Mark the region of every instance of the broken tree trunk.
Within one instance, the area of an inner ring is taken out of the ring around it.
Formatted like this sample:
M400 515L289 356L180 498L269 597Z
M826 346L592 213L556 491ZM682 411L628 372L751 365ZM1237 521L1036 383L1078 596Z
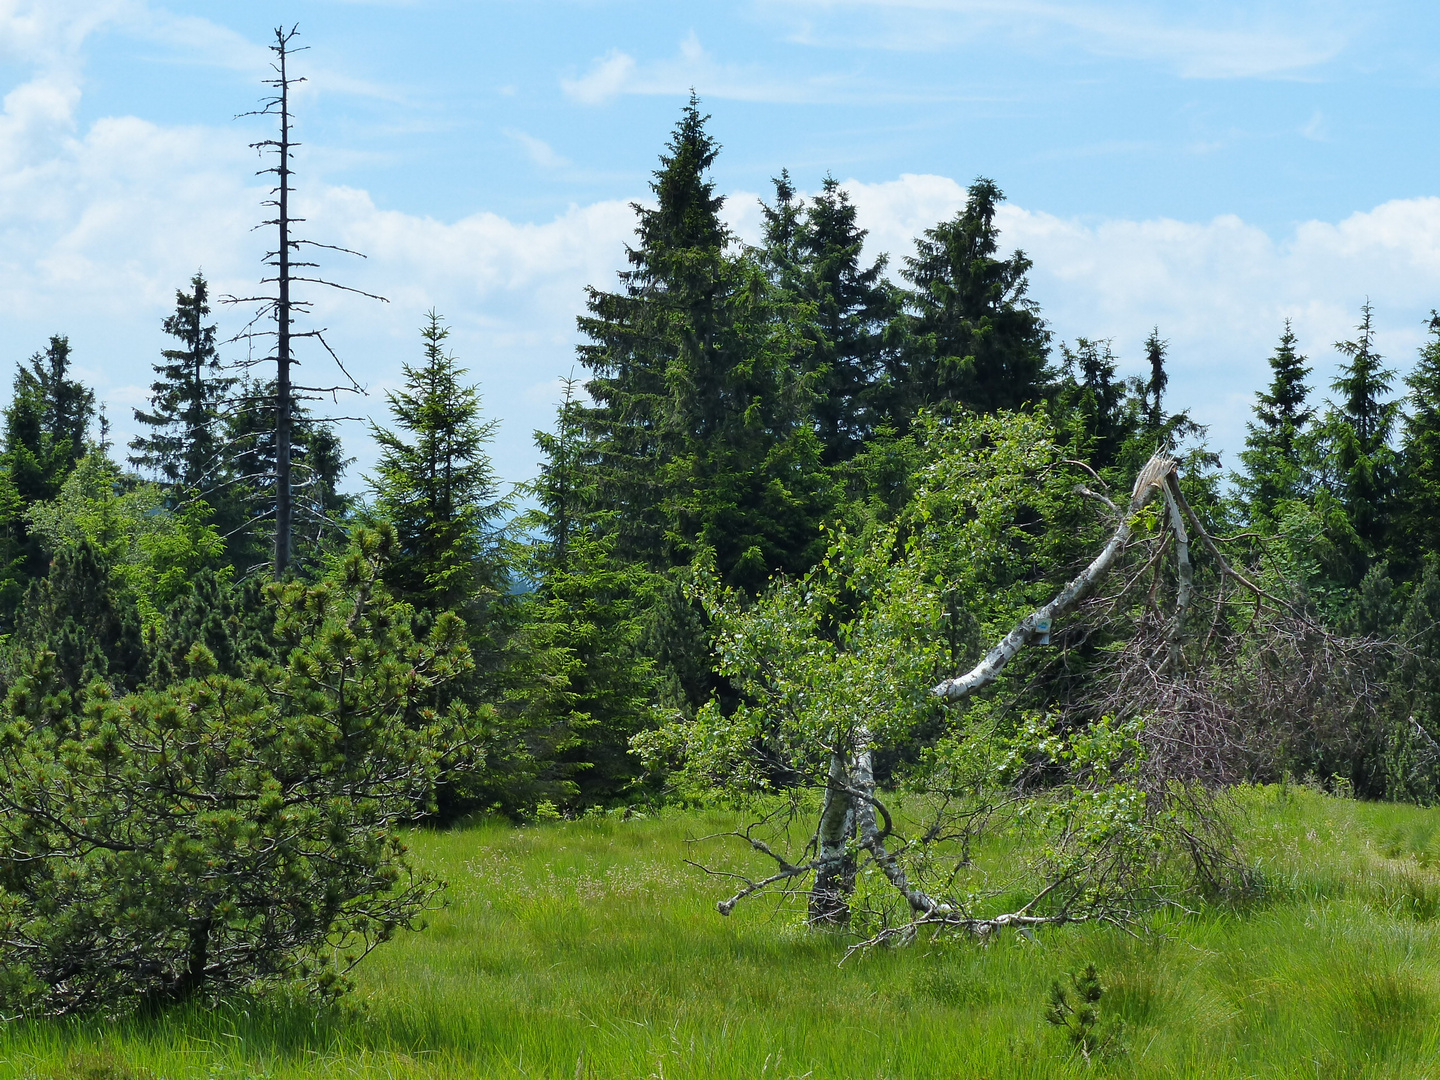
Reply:
M848 898L854 891L856 871L855 853L850 846L856 831L856 804L852 791L851 758L848 745L837 733L836 745L832 747L823 805L816 837L816 875L810 896L809 919L812 925L842 926L848 923L850 914Z
M1037 626L1043 621L1052 623L1089 596L1114 565L1131 537L1135 518L1157 491L1169 491L1168 481L1176 469L1176 462L1158 452L1146 464L1137 477L1129 506L1106 545L1088 567L1073 579L1047 604L1023 619L969 672L938 684L932 692L947 701L960 700L993 683L1009 663L1037 633Z
M706 871L742 881L744 886L716 907L728 915L741 900L774 887L785 887L813 873L813 887L809 892L809 922L817 927L848 925L858 866L871 863L906 902L911 918L905 925L887 928L868 943L912 935L920 926L947 927L985 936L1009 926L1025 927L1120 917L1102 905L1085 902L1083 889L1048 913L1037 910L1043 899L1056 900L1073 871L1049 883L1017 911L979 918L964 900L927 891L925 875L910 848L933 841L934 837L910 842L897 834L891 813L877 795L873 763L875 747L869 727L861 721L848 734L832 730L822 808L813 841L813 860L796 864L747 833L734 833L777 864L777 873L758 881L733 872ZM1128 505L1122 511L1101 496L1116 517L1114 529L1100 553L1046 604L1030 613L992 647L974 668L933 688L932 693L948 702L959 701L996 682L1008 664L1039 634L1039 625L1061 619L1092 595L1120 561L1133 539L1140 515L1157 495L1164 501L1155 558L1174 541L1177 577L1175 608L1164 628L1162 666L1179 675L1184 669L1187 618L1194 591L1190 548L1192 535L1221 565L1221 572L1255 591L1256 587L1226 563L1180 491L1176 461L1157 452L1139 472ZM1114 900L1118 912L1133 898L1138 906L1148 899L1119 897Z
M870 853L894 886L902 892L917 915L932 915L942 905L910 885L894 854L886 849L887 832L878 826L869 737L863 727L855 734L855 745L848 754L839 744L832 750L823 806L816 836L816 876L810 896L809 914L812 925L845 925L849 919L849 898L854 890L856 866L852 843L858 835L860 848ZM1068 583L1052 601L1025 618L968 673L940 684L933 692L949 701L961 700L995 681L1009 663L1035 635L1041 622L1057 620L1090 595L1115 564L1132 535L1134 519L1158 491L1164 494L1176 539L1180 572L1179 594L1169 637L1170 663L1178 665L1182 649L1185 615L1190 599L1192 577L1182 504L1170 490L1175 481L1176 462L1157 452L1137 476L1130 504L1103 550L1082 573Z

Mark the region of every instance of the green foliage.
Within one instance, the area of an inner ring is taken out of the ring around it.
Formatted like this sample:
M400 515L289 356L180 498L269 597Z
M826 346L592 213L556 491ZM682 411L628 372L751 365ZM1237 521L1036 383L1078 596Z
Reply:
M1134 380L1132 393L1138 397L1137 411L1140 417L1137 445L1132 445L1128 465L1137 471L1153 452L1162 449L1178 454L1187 439L1203 439L1206 429L1191 418L1188 410L1167 414L1165 404L1165 393L1169 380L1166 365L1170 343L1160 338L1158 327L1153 327L1144 344L1149 376L1144 380ZM1216 457L1209 464L1219 463Z
M1440 313L1432 312L1429 326L1430 338L1421 349L1415 366L1406 379L1409 410L1404 419L1401 452L1403 468L1396 510L1396 527L1392 534L1392 551L1412 571L1420 566L1429 554L1440 550Z
M265 598L263 580L256 575L236 583L228 567L202 570L191 578L190 586L165 611L161 624L146 636L145 646L149 659L148 686L163 688L184 678L188 670L187 656L198 643L210 651L219 674L240 677L255 659L275 659L275 650L271 635L274 619Z
M1037 526L1071 500L1046 417L1040 413L957 417L950 421L922 420L928 462L917 472L915 494L900 515L864 534L835 533L820 564L800 578L776 578L754 604L740 591L715 581L701 592L713 628L717 661L743 695L737 704L711 699L693 720L683 719L639 743L655 762L676 754L686 763L678 779L716 793L758 790L796 775L823 775L828 748L863 724L880 746L902 747L942 712L927 689L975 654L978 642L1008 630L1018 612L1049 588L1030 573L1050 538Z
M75 693L98 679L124 690L137 688L145 679L147 668L140 617L134 599L122 587L112 567L94 545L85 541L59 551L47 575L30 586L14 632L5 643L3 674L6 688L23 678L32 654L42 651L54 654L57 684Z
M94 393L68 376L71 352L68 337L53 335L47 348L17 368L12 399L4 414L4 439L0 459L0 560L0 620L7 629L30 582L44 574L46 558L38 538L31 536L24 512L33 503L55 497L68 474L85 452L85 440L95 413Z
M1371 305L1364 304L1356 340L1336 343L1336 347L1346 359L1331 387L1342 399L1327 411L1321 435L1326 444L1328 480L1369 554L1383 549L1393 505L1397 463L1391 439L1400 415L1400 402L1381 400L1389 392L1394 373L1382 365L1382 358L1375 352ZM1363 576L1364 564L1356 564L1355 577Z
M376 494L375 511L395 528L398 549L385 571L387 587L415 607L423 623L459 614L466 622L473 667L435 698L437 707L456 701L498 704L511 692L516 675L510 654L516 614L510 591L510 557L498 520L509 510L486 449L498 422L482 420L480 391L465 381L466 371L444 347L449 333L433 310L422 327L423 359L419 364L402 364L404 387L387 395L394 427L371 426L382 453L369 483ZM481 807L520 812L550 792L539 781L537 759L549 757L549 741L528 719L509 710L491 711L486 707L487 757L442 787L438 806L446 817Z
M276 383L246 379L233 388L234 407L225 414L224 443L228 457L223 475L217 477L207 498L217 509L217 522L227 539L227 560L242 575L269 565L273 554L276 459ZM292 403L292 565L313 576L327 556L345 548L342 522L352 509L352 499L339 491L340 479L353 460L346 457L334 426L313 416L300 400Z
M1308 405L1308 388L1304 382L1311 370L1297 350L1297 341L1288 321L1269 362L1272 375L1268 389L1257 393L1253 421L1248 424L1245 448L1240 455L1243 470L1232 479L1243 501L1244 513L1255 524L1274 521L1282 503L1302 498L1310 486L1306 466L1304 441L1316 411Z
M1069 439L1076 454L1098 471L1108 470L1120 460L1125 446L1140 429L1141 419L1134 395L1127 393L1125 381L1117 377L1117 360L1109 340L1098 341L1080 337L1073 348L1061 343L1064 372L1056 397L1056 414L1061 424L1069 429Z
M195 498L170 507L172 501L158 484L128 483L115 464L96 448L76 465L54 500L33 505L27 513L31 531L52 554L89 544L110 568L120 589L130 594L147 631L160 627L165 609L190 590L193 579L201 570L220 568L225 544L209 521L213 513L207 503Z
M817 527L827 506L826 486L819 471L820 445L809 419L813 381L797 370L796 355L804 346L789 310L796 301L773 283L754 254L733 251L733 240L718 215L722 202L706 174L718 151L693 98L682 115L652 185L659 205L637 208L639 236L618 294L591 290L580 329L591 340L580 348L580 359L593 374L586 387L595 404L580 413L596 475L597 505L623 510L607 524L617 532L617 556L660 573L687 562L700 550L712 549L725 580L755 590L777 569L795 572L811 564L820 552Z
M1099 1055L1119 1049L1124 1030L1123 1021L1101 1024L1100 1003L1105 992L1094 963L1089 963L1082 971L1068 975L1069 989L1058 979L1052 981L1047 1005L1044 1014L1046 1022L1064 1030L1073 1049L1087 1061Z
M467 372L444 347L449 333L433 310L421 330L425 356L421 365L401 364L405 388L386 394L395 431L372 424L372 432L382 451L371 484L376 494L378 512L395 526L400 546L398 556L386 573L391 588L426 612L456 611L477 614L507 587L506 575L495 537L496 520L507 508L485 446L491 441L498 421L482 421L480 391L462 380Z
M13 399L5 417L5 456L21 497L28 502L54 497L69 472L85 453L87 433L95 415L95 393L70 377L71 351L68 337L53 335L46 349L31 356L28 367L20 364L16 374Z
M634 793L640 764L629 752L630 738L647 725L655 686L654 659L645 653L647 594L655 580L640 567L616 559L614 533L602 527L609 514L593 510L593 479L582 458L578 405L571 380L558 412L556 432L536 432L536 441L546 458L539 478L527 491L538 504L521 522L532 538L524 550L521 567L536 586L521 602L513 648L523 675L514 701L538 731L549 732L549 766L569 789L567 801L580 806L602 805Z
M413 635L411 609L389 598L380 581L383 563L398 550L393 531L360 532L329 578L317 585L274 585L269 590L282 662L257 662L242 680L220 675L210 652L198 644L188 656L189 678L167 689L117 697L97 683L76 697L58 687L55 655L43 651L7 696L0 740L0 994L9 1010L56 1012L122 1009L298 979L318 992L337 993L353 963L397 930L417 926L439 885L411 865L396 827L429 802L445 758L472 736L472 718L457 704L441 715L425 703L471 664L460 619L442 615L424 640Z
M995 214L1004 196L994 181L980 176L969 186L966 205L955 218L927 230L917 242L915 255L906 258L902 274L914 289L904 297L909 316L906 329L907 342L892 380L891 418L897 427L905 425L918 408L955 400L977 411L1012 410L1044 400L1050 334L1028 292L1027 274L1032 264L1022 251L1000 260Z
M164 333L176 339L181 347L162 350L162 362L154 367L158 380L151 385L150 411L134 409L135 420L151 429L149 435L137 435L131 442L130 464L159 475L165 484L178 492L211 490L224 476L228 448L220 442L220 399L236 380L218 375L219 362L216 346L216 327L204 323L210 312L207 281L198 271L191 281L191 292L176 291L176 311L163 321Z
M883 278L888 258L882 255L866 266L860 260L867 232L857 226L857 210L838 181L827 175L820 193L804 206L797 198L787 172L776 180L776 206L763 208L767 228L762 257L774 281L801 303L791 314L799 320L801 341L796 361L800 370L813 376L816 395L812 408L824 464L831 465L852 459L876 433L885 419L884 384L893 322L899 314L899 292Z

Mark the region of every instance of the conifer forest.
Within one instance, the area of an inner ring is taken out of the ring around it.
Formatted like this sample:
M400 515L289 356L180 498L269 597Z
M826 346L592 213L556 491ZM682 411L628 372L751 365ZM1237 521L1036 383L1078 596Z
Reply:
M1215 1075L1432 1076L1440 986L1433 811L1440 787L1440 314L1417 357L1381 357L1367 301L1343 341L1305 341L1280 323L1240 453L1225 465L1168 381L1165 327L1136 326L1146 373L1125 378L1112 340L1059 340L1027 288L1032 262L998 231L1003 178L975 177L962 210L891 254L868 258L852 198L833 177L778 174L763 204L763 241L743 244L722 219L714 122L693 93L662 146L619 278L576 297L578 361L526 484L500 482L476 358L455 354L445 311L421 311L393 391L367 404L310 313L316 290L343 287L347 252L307 240L293 212L291 37L277 33L261 160L273 190L256 215L270 249L251 296L216 296L203 272L175 284L173 312L157 327L153 383L132 439L118 445L61 327L13 369L0 449L0 1047L1 1076L359 1075L736 1076L1183 1075L1196 1062ZM379 461L357 477L331 411L368 409ZM871 999L895 1026L886 1037L861 1035ZM478 948L462 990L447 958ZM194 1041L208 1074L175 1055ZM1253 966L1285 955L1290 976ZM739 1003L771 1001L768 1022Z

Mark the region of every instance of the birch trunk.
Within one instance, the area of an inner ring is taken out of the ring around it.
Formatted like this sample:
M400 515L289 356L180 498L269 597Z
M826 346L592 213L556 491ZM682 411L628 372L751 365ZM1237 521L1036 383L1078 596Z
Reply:
M849 898L854 890L856 871L855 856L849 845L856 832L856 808L851 786L849 747L838 737L831 753L824 801L817 834L817 871L810 898L809 919L812 925L843 926L849 922Z
M1137 478L1129 507L1103 550L1084 571L1068 583L1054 599L1022 620L969 672L943 682L933 689L934 694L948 700L961 700L995 681L1007 665L1035 635L1037 626L1042 621L1052 622L1067 613L1089 595L1110 570L1131 538L1134 520L1156 491L1165 489L1166 479L1175 468L1175 462L1157 453L1147 463Z

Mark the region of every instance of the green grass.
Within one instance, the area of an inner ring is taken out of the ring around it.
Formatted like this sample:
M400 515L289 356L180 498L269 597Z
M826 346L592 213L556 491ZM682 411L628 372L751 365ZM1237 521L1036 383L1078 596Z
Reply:
M183 1010L154 1021L11 1024L0 1028L0 1078L305 1077L879 1078L1152 1077L1440 1077L1440 811L1330 799L1304 789L1271 788L1243 794L1245 844L1270 883L1265 899L1245 910L1217 908L1163 918L1140 941L1114 928L1076 927L979 946L956 940L868 954L837 967L845 942L802 929L793 910L753 902L724 919L713 908L725 887L683 864L687 837L732 826L726 815L681 814L627 823L603 819L514 829L492 825L415 836L415 852L450 881L450 904L424 933L394 941L368 959L349 1002L319 1014L305 1002ZM1101 1012L1125 1022L1122 1052L1087 1064L1042 1017L1050 981L1094 961L1108 989Z

